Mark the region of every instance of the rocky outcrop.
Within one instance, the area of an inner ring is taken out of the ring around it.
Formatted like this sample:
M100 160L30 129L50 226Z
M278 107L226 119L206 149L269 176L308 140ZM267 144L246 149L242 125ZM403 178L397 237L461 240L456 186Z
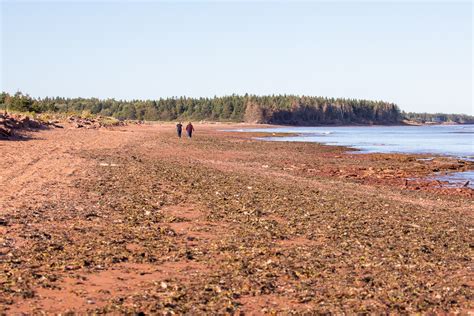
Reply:
M28 130L32 130L45 129L51 127L63 127L58 125L54 122L44 122L39 120L33 119L28 116L19 114L5 114L0 114L0 138L6 139L12 137L16 135L18 136L18 132Z

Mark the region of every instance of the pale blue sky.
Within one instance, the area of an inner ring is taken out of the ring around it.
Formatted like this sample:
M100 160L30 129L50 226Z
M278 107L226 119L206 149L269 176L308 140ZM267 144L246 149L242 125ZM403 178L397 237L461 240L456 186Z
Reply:
M403 110L474 114L472 102L472 24L473 2L456 3L448 2L393 3L383 2L271 2L167 2L151 1L135 3L90 1L86 2L19 2L3 0L1 6L1 90L12 92L20 90L35 96L74 96L127 99L178 96L206 96L249 93L258 94L300 94L321 96L363 98L396 102Z

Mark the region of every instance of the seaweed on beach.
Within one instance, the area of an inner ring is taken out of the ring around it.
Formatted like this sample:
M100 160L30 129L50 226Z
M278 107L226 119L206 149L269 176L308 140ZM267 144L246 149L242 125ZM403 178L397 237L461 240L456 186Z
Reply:
M88 168L63 187L63 197L50 196L44 203L22 206L2 216L1 231L0 267L4 272L0 284L0 306L8 312L29 311L111 313L186 313L190 314L243 313L373 313L462 312L472 308L472 219L467 210L473 200L460 194L456 199L429 191L411 190L401 186L385 186L373 179L392 164L407 172L419 162L402 156L369 156L357 162L341 149L314 144L291 144L261 143L242 136L218 136L211 130L190 141L179 143L168 134L129 134L127 140L121 132L106 132L119 145L88 148L74 153ZM330 172L346 173L356 165L376 171L360 183L351 178L335 176ZM419 164L426 171L431 162ZM446 167L455 163L445 160Z

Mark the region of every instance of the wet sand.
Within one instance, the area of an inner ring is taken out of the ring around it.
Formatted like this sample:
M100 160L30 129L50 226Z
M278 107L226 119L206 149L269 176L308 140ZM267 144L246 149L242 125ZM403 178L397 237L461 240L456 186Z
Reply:
M344 148L310 143L277 143L252 140L253 134L227 133L218 131L243 125L197 124L194 139L177 139L171 123L92 130L68 128L31 133L28 140L0 142L0 270L0 314L86 312L205 313L285 314L309 312L324 313L388 312L399 313L432 312L467 312L473 309L473 189L444 186L442 182L425 179L435 173L473 170L471 162L439 157L428 161L426 155L374 154L348 154Z

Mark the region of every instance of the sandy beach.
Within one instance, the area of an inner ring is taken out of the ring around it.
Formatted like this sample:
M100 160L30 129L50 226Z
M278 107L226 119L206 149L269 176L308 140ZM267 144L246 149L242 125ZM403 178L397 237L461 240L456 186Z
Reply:
M101 313L110 312L182 314L233 313L237 314L348 313L466 313L473 310L474 189L464 187L447 187L435 180L425 180L434 173L473 170L472 162L443 157L427 160L427 155L377 154L349 154L345 148L309 143L264 142L252 139L258 134L225 132L220 130L249 126L240 124L197 124L194 139L177 139L173 124L147 124L139 126L90 129L70 127L31 132L25 140L0 141L0 314L68 313Z

